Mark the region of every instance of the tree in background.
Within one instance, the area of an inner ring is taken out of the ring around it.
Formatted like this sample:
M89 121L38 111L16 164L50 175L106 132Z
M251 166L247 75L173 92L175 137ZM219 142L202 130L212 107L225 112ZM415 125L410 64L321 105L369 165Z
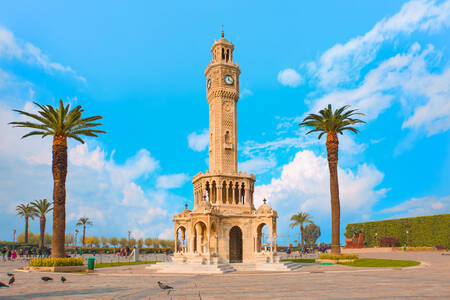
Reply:
M89 236L87 237L85 237L84 241L84 243L85 241L84 246L87 245L90 247L92 247L93 243L94 242L93 237Z
M152 243L154 248L159 248L160 246L160 239L156 238L154 238L152 239L153 243Z
M149 249L153 244L153 239L151 238L146 238L145 240L145 244Z
M304 244L304 240L303 236L304 232L304 223L312 223L312 216L305 212L300 212L296 214L290 217L292 218L290 219L292 222L290 225L291 228L298 226L300 227L301 241L302 247Z
M21 204L16 207L16 213L17 215L25 218L25 231L24 242L28 244L29 219L30 217L32 220L39 215L36 212L30 204Z
M111 237L110 239L109 237L109 243L114 247L115 247L119 244L119 240L115 237Z
M109 242L108 238L107 238L104 236L103 235L100 239L101 243L102 243L103 247L107 247Z
M92 244L94 244L96 248L99 248L100 246L100 240L97 236L93 236L91 237L92 239Z
M135 247L137 243L137 242L135 238L130 238L129 242L129 246L131 247Z
M142 248L144 243L143 239L141 238L140 238L137 243L139 248Z
M83 228L82 241L82 245L85 246L86 226L87 228L88 224L90 226L94 225L93 224L91 220L90 221L88 217L83 217L79 219L76 225L77 226L82 226Z
M37 114L30 113L19 110L13 110L20 114L34 119L38 123L26 122L9 122L16 127L32 128L34 130L21 137L24 138L35 135L39 135L43 138L49 136L53 136L52 157L52 170L54 182L53 195L53 205L54 203L53 218L52 257L64 257L65 231L66 213L65 209L66 201L67 154L67 139L72 138L82 143L85 143L80 136L97 137L97 133L107 133L104 131L92 129L102 124L92 122L102 119L101 115L85 118L81 117L84 110L80 105L71 110L69 105L65 106L60 99L59 108L55 108L50 105L42 105L36 102L33 103L41 109Z
M124 247L128 245L128 241L127 238L124 237L119 240L119 245L120 243L121 247Z
M327 135L326 144L330 177L331 212L332 218L332 238L331 253L336 254L340 254L340 204L339 193L338 172L337 168L338 162L338 147L339 143L338 138L338 133L342 135L344 131L348 130L356 134L360 131L351 126L360 123L365 123L363 120L351 118L356 115L364 115L364 114L356 112L358 110L346 110L350 107L347 105L333 111L330 103L327 108L320 110L318 114L311 114L306 117L300 125L312 128L307 134L314 132L320 132L318 137L319 139L325 134Z
M309 224L304 227L304 238L307 244L315 244L317 240L320 236L321 234L320 227L317 225L313 223Z
M67 246L68 246L74 243L75 239L73 234L71 233L67 234L65 236L65 242Z
M39 247L42 249L44 246L44 241L46 222L46 214L53 210L52 203L50 202L46 199L42 199L40 200L36 200L30 203L37 216L41 217L40 218L40 238Z

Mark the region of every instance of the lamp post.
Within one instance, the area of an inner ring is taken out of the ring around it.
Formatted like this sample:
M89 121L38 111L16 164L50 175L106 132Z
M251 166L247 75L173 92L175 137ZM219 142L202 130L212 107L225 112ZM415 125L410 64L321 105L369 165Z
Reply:
M378 246L377 236L377 232L375 232L376 246Z
M13 229L13 242L15 242L16 230L17 229Z
M131 231L128 231L128 246L130 246L130 239Z
M74 243L76 247L77 242L77 238L79 231L78 229L75 229L75 236Z
M408 235L409 231L407 229L406 231L406 245L408 248Z

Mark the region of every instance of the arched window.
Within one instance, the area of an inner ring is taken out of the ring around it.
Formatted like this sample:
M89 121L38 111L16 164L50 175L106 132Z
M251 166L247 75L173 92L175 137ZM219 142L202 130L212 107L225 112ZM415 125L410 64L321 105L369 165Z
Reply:
M222 60L226 59L225 58L225 52L223 47L222 49Z
M229 58L229 49L227 49L226 54L226 62L228 62Z

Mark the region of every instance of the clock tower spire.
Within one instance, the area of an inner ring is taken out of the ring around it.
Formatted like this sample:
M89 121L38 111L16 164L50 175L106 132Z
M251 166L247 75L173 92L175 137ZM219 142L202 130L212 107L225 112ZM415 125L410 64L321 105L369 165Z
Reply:
M207 100L209 104L209 166L211 172L218 172L228 174L237 174L237 137L236 114L236 106L239 96L239 80L240 68L233 60L234 45L225 39L222 30L222 37L214 43L211 49L212 55L212 59L205 71L207 90Z

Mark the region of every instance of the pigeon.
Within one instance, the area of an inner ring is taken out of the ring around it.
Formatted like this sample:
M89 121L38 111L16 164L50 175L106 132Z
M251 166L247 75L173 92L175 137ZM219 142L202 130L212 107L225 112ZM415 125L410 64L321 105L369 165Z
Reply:
M0 287L10 287L2 282L0 282Z
M7 276L12 277L16 275L13 273L7 273L6 272Z
M173 287L170 286L163 283L159 281L157 282L160 288L164 290L168 290L168 293L169 295L172 289L173 291Z
M12 286L15 281L15 277L13 275L10 279L8 284L11 286L11 284Z
M60 279L63 284L66 280L66 278L62 276L61 275L61 279Z
M49 281L54 279L46 276L42 277L41 276L41 280L48 282L46 281Z

